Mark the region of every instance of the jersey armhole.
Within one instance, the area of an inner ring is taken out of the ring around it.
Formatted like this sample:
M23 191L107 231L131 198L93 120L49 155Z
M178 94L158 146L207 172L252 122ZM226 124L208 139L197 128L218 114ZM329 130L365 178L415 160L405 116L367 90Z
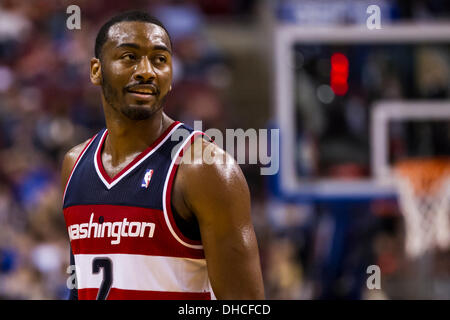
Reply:
M194 131L185 141L179 149L176 156L172 161L167 175L163 193L163 209L165 216L166 222L172 234L179 242L188 247L196 249L203 249L203 247L200 240L196 240L188 238L179 228L174 217L175 212L172 211L171 198L172 193L173 185L177 171L181 162L181 159L184 153L195 140L198 137L203 137L205 133L198 131Z
M181 215L177 212L171 201L171 209L175 224L176 224L177 228L184 237L190 241L201 241L201 236L200 231L198 227L195 223L193 223L197 221L194 216L194 221L187 221L181 217ZM176 179L176 175L175 173L175 177Z

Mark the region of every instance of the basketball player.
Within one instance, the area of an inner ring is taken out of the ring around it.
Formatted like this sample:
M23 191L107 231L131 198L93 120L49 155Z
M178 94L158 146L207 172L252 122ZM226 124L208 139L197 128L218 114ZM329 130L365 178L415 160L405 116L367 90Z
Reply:
M169 34L161 22L144 13L134 11L116 16L103 25L96 38L95 57L91 59L90 73L91 83L101 86L106 128L87 141L71 149L65 156L62 167L63 209L71 245L71 264L75 264L78 290L74 290L71 298L90 299L264 299L264 292L257 243L251 221L249 190L240 168L228 154L205 138L201 132L194 131L183 124L168 117L163 111L164 99L171 89L172 75L172 48ZM211 148L213 161L206 162L194 152L193 144ZM192 156L201 161L179 161ZM215 161L223 157L227 161Z

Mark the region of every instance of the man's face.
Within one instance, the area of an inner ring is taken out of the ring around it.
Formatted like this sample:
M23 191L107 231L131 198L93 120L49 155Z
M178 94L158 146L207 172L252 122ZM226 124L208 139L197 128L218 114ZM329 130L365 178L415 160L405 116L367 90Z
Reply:
M172 71L171 48L168 36L164 29L154 24L143 22L131 21L117 23L111 27L108 33L108 38L101 51L101 61L102 89L105 100L113 109L120 112L128 118L134 120L145 120L161 109L163 101L170 89L172 78Z

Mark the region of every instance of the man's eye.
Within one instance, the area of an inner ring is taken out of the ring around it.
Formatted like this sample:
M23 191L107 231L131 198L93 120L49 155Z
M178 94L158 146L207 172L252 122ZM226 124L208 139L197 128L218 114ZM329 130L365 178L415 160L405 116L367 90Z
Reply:
M135 55L131 53L126 53L128 54L124 54L122 57L122 59L129 60L135 60L136 58L136 56Z
M167 60L168 59L164 56L157 56L155 59L157 63L165 63Z

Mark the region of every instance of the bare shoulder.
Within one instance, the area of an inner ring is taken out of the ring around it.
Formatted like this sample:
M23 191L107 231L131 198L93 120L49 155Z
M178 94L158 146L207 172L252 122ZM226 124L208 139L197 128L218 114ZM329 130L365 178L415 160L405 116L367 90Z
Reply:
M65 154L64 161L70 161L75 162L81 153L88 143L89 143L90 139L87 140L73 147Z
M237 182L234 180L245 181L245 179L240 167L232 156L214 143L207 141L204 139L197 139L184 154L181 164L182 171L191 178L197 180L201 180L205 183L211 180L213 183L216 179L226 183Z
M213 203L218 206L223 205L229 205L231 201L240 201L244 203L249 202L250 196L247 183L240 167L232 156L215 144L203 139L197 139L184 154L182 160L179 171L181 186L183 190L184 198L190 202L191 206L195 207L199 202L204 203ZM191 208L195 212L195 208Z
M62 167L61 172L61 178L62 188L64 189L73 167L79 156L89 142L90 138L82 143L71 148L65 155L63 159Z

